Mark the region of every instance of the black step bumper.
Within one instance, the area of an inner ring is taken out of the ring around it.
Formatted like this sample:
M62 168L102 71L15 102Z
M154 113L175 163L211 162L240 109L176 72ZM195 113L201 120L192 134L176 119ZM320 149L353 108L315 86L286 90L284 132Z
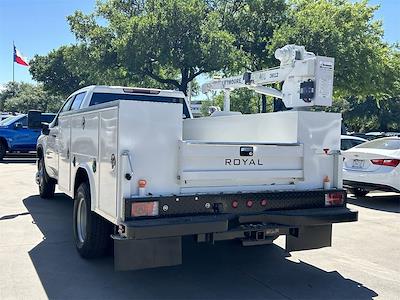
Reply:
M231 230L235 230L243 224L255 224L260 223L271 227L271 225L288 229L309 226L317 226L330 225L334 223L349 222L353 222L358 220L358 212L345 207L328 207L324 208L302 209L273 211L267 211L262 213L241 215L226 214L178 217L138 220L133 220L123 223L125 230L125 236L129 239L144 239L192 235L210 233L216 233L227 232Z

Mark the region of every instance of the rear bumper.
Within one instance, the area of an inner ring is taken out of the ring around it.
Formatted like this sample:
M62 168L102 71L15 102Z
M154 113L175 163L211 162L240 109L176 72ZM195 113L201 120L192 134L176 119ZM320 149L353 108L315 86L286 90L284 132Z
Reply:
M337 223L358 221L358 212L347 208L345 203L340 206L326 206L326 195L332 192L346 194L344 190L327 191L323 190L310 191L272 192L239 194L197 195L166 197L148 197L147 201L158 201L161 207L168 205L168 210L156 218L138 219L132 218L124 222L118 235L113 235L114 243L114 258L116 270L127 270L176 265L182 263L182 236L196 236L198 242L211 242L223 240L241 240L244 246L270 244L280 235L286 235L286 241L285 250L292 251L315 249L331 246L332 236L332 224ZM135 202L146 201L146 198L137 198L133 199L125 199L126 213L130 205ZM251 198L255 202L250 208L245 205ZM235 209L230 205L234 200L240 204ZM260 205L265 198L269 201L265 206Z
M343 180L343 186L349 188L358 188L370 191L379 190L379 191L392 192L400 192L400 190L398 190L394 187L382 184L371 183L355 181L351 180Z
M358 212L345 207L328 207L326 208L286 210L278 211L270 211L261 213L242 215L224 214L205 216L197 216L166 218L142 220L134 220L123 223L125 227L125 234L127 239L145 239L167 237L213 233L217 233L233 231L237 232L239 228L243 228L243 232L249 229L241 226L245 224L259 224L266 228L276 228L275 235L287 234L290 229L299 228L305 226L317 226L330 225L334 223L349 222L353 222L358 220Z
M399 191L400 189L400 180L399 182L400 174L398 168L386 167L381 166L378 170L369 172L370 171L357 171L349 169L343 168L343 179L344 185L350 187L354 184L354 187L362 187L368 190Z

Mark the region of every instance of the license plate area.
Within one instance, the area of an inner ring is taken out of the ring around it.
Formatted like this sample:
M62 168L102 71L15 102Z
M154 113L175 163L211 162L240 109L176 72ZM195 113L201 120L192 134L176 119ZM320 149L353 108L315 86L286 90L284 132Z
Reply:
M352 167L356 169L362 169L364 166L365 161L364 160L354 159L352 163Z

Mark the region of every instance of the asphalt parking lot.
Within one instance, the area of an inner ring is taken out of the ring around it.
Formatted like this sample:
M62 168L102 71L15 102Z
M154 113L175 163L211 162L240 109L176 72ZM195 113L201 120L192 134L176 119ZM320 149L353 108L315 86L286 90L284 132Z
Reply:
M74 248L72 240L72 200L59 192L54 199L44 200L40 198L34 181L35 163L33 159L12 157L0 164L0 299L101 299L106 298L157 299L161 298L176 299L344 299L400 299L400 194L374 193L361 199L349 198L350 206L359 210L359 222L334 225L333 247L318 250L294 252L289 255L282 250L284 239L280 238L273 246L242 247L232 242L219 242L214 245L196 244L189 239L184 241L183 266L126 272L114 272L112 258L93 261L86 261L80 258Z

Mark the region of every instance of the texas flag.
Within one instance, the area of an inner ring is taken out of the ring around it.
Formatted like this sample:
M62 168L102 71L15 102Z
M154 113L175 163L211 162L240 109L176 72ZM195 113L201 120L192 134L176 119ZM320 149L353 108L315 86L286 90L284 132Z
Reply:
M23 57L19 51L19 49L18 51L14 45L14 62L15 62L21 65L25 66L29 66L28 62L27 64L27 59Z

